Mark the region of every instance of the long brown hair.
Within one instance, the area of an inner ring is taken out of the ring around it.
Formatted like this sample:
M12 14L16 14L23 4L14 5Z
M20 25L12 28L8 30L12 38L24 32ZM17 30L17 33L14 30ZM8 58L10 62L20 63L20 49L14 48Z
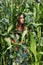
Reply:
M21 15L23 15L24 19L25 22L25 17L24 13L20 13L22 14L19 14L18 18L18 22L16 26L17 30L20 25L20 20L19 20ZM22 29L22 33L24 30L24 22L21 27Z

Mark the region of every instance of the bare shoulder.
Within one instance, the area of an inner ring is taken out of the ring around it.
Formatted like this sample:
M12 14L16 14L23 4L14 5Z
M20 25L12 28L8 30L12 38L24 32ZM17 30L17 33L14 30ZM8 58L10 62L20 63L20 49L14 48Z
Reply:
M26 26L24 26L24 30L28 30L28 27Z
M25 31L26 29L28 35L29 32L29 29L26 25L24 28Z

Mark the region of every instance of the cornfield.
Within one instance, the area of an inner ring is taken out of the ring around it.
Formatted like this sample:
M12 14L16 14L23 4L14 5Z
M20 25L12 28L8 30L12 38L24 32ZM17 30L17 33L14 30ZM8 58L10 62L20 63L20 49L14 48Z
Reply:
M25 65L27 64L28 65L43 65L43 0L0 0L0 65L12 65L13 59L15 60L16 57L15 46L19 45L17 46L22 47L22 46L23 45L19 44L14 43L16 44L11 44L10 36L11 37L14 39L16 39L14 35L14 34L16 23L18 19L18 15L23 12L24 13L26 17L25 16L25 21L24 25L26 25L30 30L28 32L29 35L27 39L25 40L27 45L28 45L29 56L30 62L29 60L30 63L29 64L25 63ZM25 31L22 35L21 42L25 37ZM19 64L13 63L13 65L17 65Z

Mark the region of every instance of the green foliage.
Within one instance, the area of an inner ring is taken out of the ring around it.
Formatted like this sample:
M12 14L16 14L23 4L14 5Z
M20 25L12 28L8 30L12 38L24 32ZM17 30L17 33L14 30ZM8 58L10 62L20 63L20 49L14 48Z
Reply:
M0 65L2 65L3 62L3 65L7 65L8 61L14 58L15 60L16 54L15 50L14 50L16 46L22 47L22 45L18 43L18 45L17 43L13 44L11 44L11 42L10 38L17 40L16 39L14 35L14 34L16 23L18 19L18 15L23 12L26 16L25 19L25 23L24 24L29 28L28 35L29 33L29 37L25 40L28 45L28 50L30 54L31 64L32 65L43 65L43 61L42 63L43 59L42 57L43 55L43 27L42 29L43 25L43 0L39 1L41 0L0 0L0 47L1 45L0 50ZM21 41L23 41L26 33L28 32L26 31L24 31L21 38ZM5 58L7 51L11 52L7 54L9 56ZM12 51L14 51L14 52L12 55ZM42 38L41 36L42 34ZM16 41L18 42L18 40Z

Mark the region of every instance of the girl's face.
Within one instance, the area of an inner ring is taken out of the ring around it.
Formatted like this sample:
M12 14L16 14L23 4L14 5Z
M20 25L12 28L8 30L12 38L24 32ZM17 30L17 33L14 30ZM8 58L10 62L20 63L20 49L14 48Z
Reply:
M19 18L20 23L23 24L24 22L24 15L22 13Z

